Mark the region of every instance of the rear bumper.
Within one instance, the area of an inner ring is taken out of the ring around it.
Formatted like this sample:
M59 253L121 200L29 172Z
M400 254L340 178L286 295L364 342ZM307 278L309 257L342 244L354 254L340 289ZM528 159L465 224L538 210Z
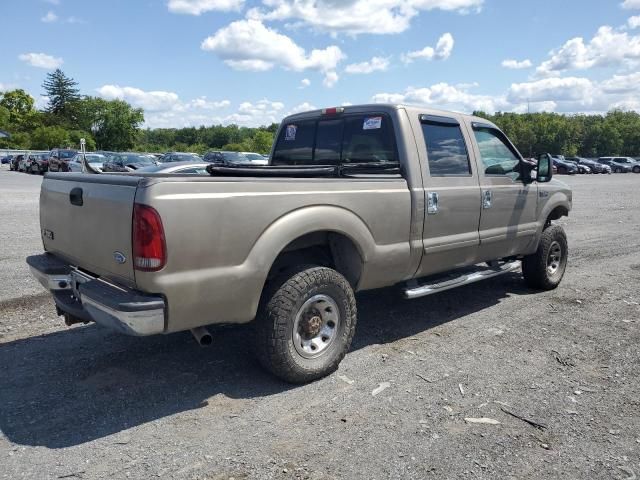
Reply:
M114 285L80 272L50 253L27 257L27 262L34 277L48 290L53 294L56 305L60 311L86 321L93 321L128 335L144 336L162 333L165 331L165 319L166 305L163 297L145 294L123 287Z

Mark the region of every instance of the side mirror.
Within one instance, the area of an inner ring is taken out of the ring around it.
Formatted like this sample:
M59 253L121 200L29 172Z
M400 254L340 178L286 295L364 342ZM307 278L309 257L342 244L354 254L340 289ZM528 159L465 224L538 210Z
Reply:
M540 183L545 183L551 181L553 174L553 160L550 154L544 154L539 156L538 163L536 181Z

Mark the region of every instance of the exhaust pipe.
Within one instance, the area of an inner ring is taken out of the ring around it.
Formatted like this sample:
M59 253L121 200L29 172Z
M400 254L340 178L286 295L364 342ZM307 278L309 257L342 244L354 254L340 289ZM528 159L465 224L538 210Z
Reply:
M190 330L195 339L200 346L207 346L211 345L213 340L212 336L208 330L204 327L198 327Z

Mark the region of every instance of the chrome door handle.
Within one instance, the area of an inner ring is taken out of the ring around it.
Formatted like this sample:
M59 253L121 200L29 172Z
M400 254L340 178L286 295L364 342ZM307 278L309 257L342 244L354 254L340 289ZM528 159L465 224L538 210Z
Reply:
M492 194L491 190L485 190L483 193L483 209L487 209L491 208L492 204Z
M427 213L431 215L436 214L438 213L438 209L439 195L437 192L428 192L427 195L427 199L428 203L427 208Z

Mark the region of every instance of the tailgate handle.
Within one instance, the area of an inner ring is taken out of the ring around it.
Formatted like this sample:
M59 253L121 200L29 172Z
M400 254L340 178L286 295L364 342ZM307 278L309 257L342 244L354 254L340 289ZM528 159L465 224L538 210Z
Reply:
M83 204L83 192L82 188L76 187L71 190L69 194L70 204L78 206L82 206Z

